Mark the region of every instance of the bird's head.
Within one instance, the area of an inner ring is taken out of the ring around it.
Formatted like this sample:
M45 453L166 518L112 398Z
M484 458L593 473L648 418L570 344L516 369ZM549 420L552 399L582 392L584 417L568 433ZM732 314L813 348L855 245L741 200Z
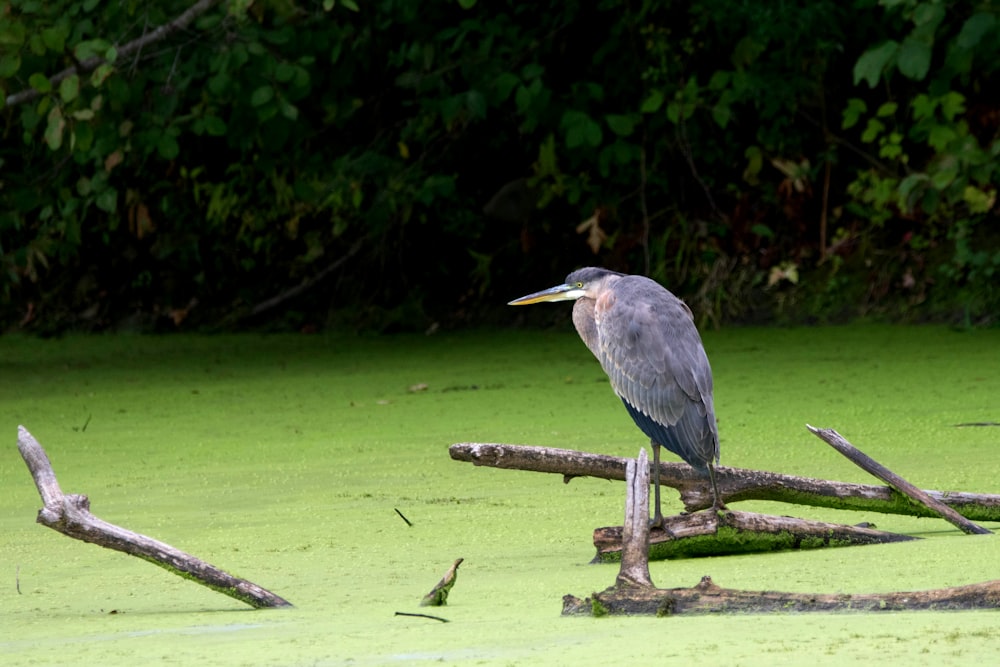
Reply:
M584 297L595 299L601 290L605 288L608 282L615 280L623 274L597 267L587 267L570 273L566 278L565 283L512 300L507 305L526 305L535 303L574 300Z

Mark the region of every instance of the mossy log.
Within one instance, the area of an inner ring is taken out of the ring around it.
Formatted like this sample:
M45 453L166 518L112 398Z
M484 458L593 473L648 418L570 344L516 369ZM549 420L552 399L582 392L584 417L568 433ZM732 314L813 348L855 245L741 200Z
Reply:
M714 584L710 577L703 577L699 584L691 588L657 589L648 577L648 547L650 540L648 517L648 494L635 493L632 489L639 486L648 487L648 470L644 448L628 467L626 482L628 490L625 513L624 545L618 577L613 587L584 599L569 595L563 597L563 615L648 615L665 616L683 614L863 611L1000 609L1000 580L964 586L924 591L871 594L824 594L724 589ZM697 525L703 520L709 525L728 516L754 524L763 519L769 522L780 518L725 511L706 511L675 528Z
M920 538L863 527L738 511L720 511L704 510L695 513L665 517L663 529L657 528L650 529L648 554L651 560L764 552L782 550L875 544L915 540ZM597 551L594 562L618 562L624 545L629 542L623 538L623 528L619 526L596 528L592 538Z
M89 499L84 495L63 493L47 455L41 445L23 426L19 426L18 448L34 480L43 504L36 521L70 537L135 556L256 608L291 607L291 603L251 582L233 576L199 559L162 542L109 523L91 514Z
M699 584L691 588L660 589L652 587L619 585L583 599L567 594L563 599L563 615L649 615L662 616L725 613L856 612L1000 609L1000 580L955 587L920 591L865 594L826 594L736 590L719 587L708 577L704 577Z
M890 487L850 483L721 466L716 469L716 478L723 501L727 504L750 500L766 500L818 507L937 518L939 514ZM495 443L466 443L455 443L448 449L452 459L482 466L559 474L568 482L573 478L586 476L614 480L625 480L627 458L555 448ZM685 463L660 462L661 484L677 489L686 511L693 512L711 507L712 498L705 479ZM976 521L1000 521L1000 495L945 491L926 491L928 495L940 501L968 519Z

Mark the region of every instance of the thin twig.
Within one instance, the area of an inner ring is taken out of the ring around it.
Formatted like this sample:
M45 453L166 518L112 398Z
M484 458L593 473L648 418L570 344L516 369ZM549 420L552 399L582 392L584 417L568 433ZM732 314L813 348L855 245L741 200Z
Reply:
M425 614L419 613L415 613L401 612L397 611L394 616L401 616L414 617L425 618L435 620L446 623L450 620L441 617Z
M412 527L413 525L400 511L399 509L395 508L393 509L408 526Z

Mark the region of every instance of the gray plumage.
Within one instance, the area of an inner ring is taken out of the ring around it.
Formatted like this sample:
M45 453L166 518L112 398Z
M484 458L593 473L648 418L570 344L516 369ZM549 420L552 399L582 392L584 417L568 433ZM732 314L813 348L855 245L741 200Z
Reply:
M678 455L690 465L710 477L716 508L722 507L714 480L714 465L719 461L719 445L713 399L713 382L711 368L690 310L680 299L650 278L589 267L570 273L564 284L514 300L513 305L574 299L573 322L581 338L600 363L612 386L637 425L650 439L654 447L654 460L658 463L658 447L663 446ZM656 520L660 520L658 474L657 464L653 473L657 484Z

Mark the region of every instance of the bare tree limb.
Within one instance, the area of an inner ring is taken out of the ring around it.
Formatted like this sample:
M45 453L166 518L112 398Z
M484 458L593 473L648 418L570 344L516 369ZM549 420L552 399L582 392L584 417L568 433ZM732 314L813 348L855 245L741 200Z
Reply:
M341 266L361 249L364 239L362 238L355 242L353 246L344 254L313 276L303 280L300 284L285 290L280 293L261 302L253 307L247 317L252 317L271 309L313 287Z
M859 450L833 429L820 429L807 424L807 429L867 472L880 479L918 503L923 505L968 534L993 534L991 531L976 524L887 468Z
M39 443L22 425L18 427L18 448L34 480L43 503L37 517L38 522L70 537L135 556L257 608L290 607L291 603L251 582L237 578L205 562L164 543L104 521L91 514L87 495L63 494L47 455Z
M726 504L748 500L768 500L819 507L930 517L939 516L924 506L914 502L890 487L856 484L720 466L716 471L720 494ZM455 443L448 449L452 459L482 466L560 474L567 482L574 477L588 476L613 480L625 480L626 458L563 449L495 443ZM711 507L712 499L705 480L687 464L661 462L661 483L679 490L686 509L691 512ZM930 495L951 507L967 518L980 521L1000 521L1000 495L945 491L927 491Z
M185 28L195 19L220 2L220 0L200 0L174 19L117 48L117 62L122 60L141 50L146 46L161 40ZM53 90L58 87L59 82L75 74L89 73L106 62L104 58L94 56L73 65L53 75L49 80ZM7 96L5 100L6 107L31 101L39 97L41 93L32 87Z

